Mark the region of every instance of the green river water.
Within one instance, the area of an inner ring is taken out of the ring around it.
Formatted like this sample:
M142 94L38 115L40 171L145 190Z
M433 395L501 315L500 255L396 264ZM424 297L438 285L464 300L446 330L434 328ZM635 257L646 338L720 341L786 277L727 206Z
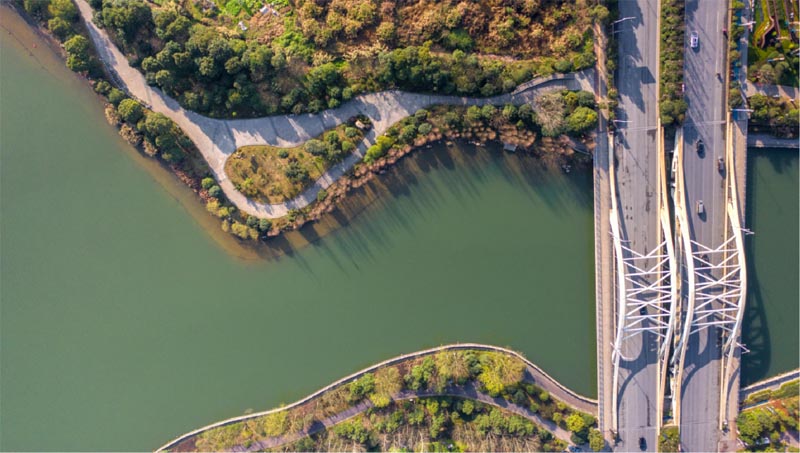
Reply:
M104 120L99 99L26 29L6 14L0 44L0 346L0 450L148 450L185 431L227 417L291 402L346 374L394 355L450 342L483 342L516 348L563 383L584 394L595 396L594 268L591 173L584 170L565 175L539 163L495 150L438 148L417 153L350 198L344 208L317 225L274 242L256 255L219 231L218 224L174 177L124 143ZM748 225L758 234L748 240L750 292L744 338L752 353L744 356L744 384L798 366L798 152L752 151L748 181Z
M755 234L747 237L746 252L748 263L748 298L743 333L743 342L752 352L743 354L742 373L743 386L770 376L800 367L800 332L797 327L800 316L800 291L798 287L800 238L800 175L798 171L798 150L774 149L751 149L748 156L748 183L747 225Z
M217 230L196 200L171 177L129 147L104 120L101 104L87 85L72 74L27 33L6 23L2 31L0 91L0 153L2 261L0 450L150 450L181 433L217 420L293 401L355 370L401 353L452 342L484 342L518 349L563 383L584 394L595 395L595 358L592 181L588 169L565 174L545 169L538 161L494 150L440 148L420 152L350 199L349 207L323 224L274 244L285 252L281 257L254 258ZM349 224L317 239L317 231L338 222ZM357 217L352 211L370 202ZM294 246L312 239L312 246Z

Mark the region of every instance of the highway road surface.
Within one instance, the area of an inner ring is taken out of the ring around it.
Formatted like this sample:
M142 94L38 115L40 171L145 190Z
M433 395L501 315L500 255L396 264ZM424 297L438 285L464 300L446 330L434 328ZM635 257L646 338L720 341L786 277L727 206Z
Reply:
M725 154L725 104L724 81L717 74L724 75L726 71L725 51L727 46L726 39L722 32L727 20L727 0L686 0L686 40L684 73L685 93L688 109L684 127L684 171L690 234L694 241L712 249L724 243L726 223L725 202L725 173L718 170L717 159ZM681 443L684 451L716 451L720 433L718 428L720 404L720 347L717 342L718 328L711 327L690 335L686 353L681 396ZM694 31L699 35L699 46L690 48L689 37ZM722 255L710 253L709 257L715 265L722 260ZM704 143L705 152L697 152L698 139ZM705 214L698 214L697 204L703 202ZM714 287L703 291L718 293L722 288ZM699 245L692 248L699 254Z
M616 175L621 237L632 250L645 255L660 243L658 226L657 155L656 141L657 133L657 79L659 57L657 53L659 35L658 22L658 2L650 0L631 0L619 2L619 22L614 25L612 32L617 38L619 54L616 82L620 97L615 147ZM656 451L657 401L657 336L651 333L643 333L623 341L621 348L622 355L618 388L618 432L620 443L615 446L616 450L635 451L640 450L639 439L644 437L647 451ZM652 266L656 262L651 260L646 266Z

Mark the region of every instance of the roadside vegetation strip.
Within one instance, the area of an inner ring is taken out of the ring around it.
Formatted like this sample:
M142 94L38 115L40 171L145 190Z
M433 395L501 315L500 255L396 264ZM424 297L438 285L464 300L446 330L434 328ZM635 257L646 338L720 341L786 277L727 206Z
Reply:
M674 425L665 426L660 429L658 440L658 452L676 452L680 451L680 436L679 427Z
M414 359L418 359L442 352L471 350L496 353L514 358L522 362L536 384L548 393L548 400L551 395L562 402L565 408L569 406L583 412L596 413L596 400L581 395L564 386L517 352L504 348L481 344L465 343L442 346L399 356L379 363L345 377L290 405L265 411L231 418L202 427L180 436L160 447L157 451L167 450L181 442L211 429L225 426L239 422L272 415L292 409L314 400L334 399L338 396L346 397L351 394L351 388L343 386L359 379L380 369Z
M774 399L780 399L800 394L800 379L795 379L783 383L779 388L774 390L769 387L754 391L749 391L746 395L743 393L744 398L741 401L742 406L747 407L759 404ZM772 384L767 384L771 386Z
M767 378L749 385L741 389L740 393L744 394L758 389L762 387L766 387L774 385L779 382L784 380L787 382L796 380L800 380L800 369L796 369Z
M684 18L685 4L684 0L661 0L660 25L660 64L659 79L660 87L659 112L662 125L666 127L675 124L679 124L683 122L687 105L683 97L683 82L685 38L685 23Z
M736 420L736 425L740 439L748 447L748 451L764 450L769 451L778 451L785 447L783 435L787 430L797 431L800 426L800 381L794 381L783 384L776 392L768 390L752 395L756 400L765 399L754 403L755 405L742 410Z

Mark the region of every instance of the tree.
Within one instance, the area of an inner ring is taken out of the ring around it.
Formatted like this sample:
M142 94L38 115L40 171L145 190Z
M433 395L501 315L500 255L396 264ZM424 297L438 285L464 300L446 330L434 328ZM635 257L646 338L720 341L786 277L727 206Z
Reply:
M602 451L605 447L605 441L602 434L599 430L595 429L591 429L588 436L589 440L589 444L593 451Z
M597 113L593 110L587 107L581 107L576 108L568 117L566 122L567 124L567 129L570 133L577 134L581 134L593 128L597 123Z
M272 227L272 223L270 219L262 218L263 219L259 219L258 228L261 232L268 232Z
M219 198L222 193L221 187L217 185L212 185L208 190L208 195L214 198Z
M138 102L129 98L121 101L117 107L117 112L125 122L135 125L143 115L143 108Z
M88 40L84 37L80 35L75 35L64 43L64 47L67 54L67 65L69 69L78 72L87 71L90 67L90 63L89 49L90 45Z
M309 173L307 169L302 166L299 162L295 161L291 161L287 167L284 171L285 176L293 183L299 183L304 181L309 178Z
M768 63L763 63L756 72L755 75L756 78L763 83L773 84L777 81L776 73L775 69Z
M565 419L566 425L569 430L574 433L579 433L583 431L587 428L583 417L577 412L573 412Z
M216 184L214 178L210 177L206 177L201 180L201 187L206 190L210 189L212 186Z
M112 87L108 93L107 97L110 103L114 105L114 106L118 106L120 102L127 98L124 92L116 88Z
M469 123L475 124L481 121L482 117L481 109L474 105L467 108L466 113L466 118Z
M74 22L78 17L78 11L72 0L51 0L48 9L51 16L55 18L59 18L69 23Z
M327 150L327 147L325 143L319 140L315 139L311 139L304 144L304 150L314 156L320 156L325 154Z
M356 402L365 396L374 391L375 387L375 376L371 373L367 373L358 379L350 383L349 389L350 393L350 397L349 398L351 402Z
M132 43L136 33L140 30L147 30L152 28L153 24L151 9L141 0L113 0L115 1L103 2L103 7L100 14L95 16L104 27L111 28L116 33L120 35L126 43Z
M755 416L755 412L754 410L742 412L737 418L736 425L739 431L739 436L743 442L748 445L755 445L762 435L763 427L757 416Z
M157 112L149 112L146 117L144 125L145 131L152 137L164 136L172 132L173 122L166 116Z
M508 387L519 383L522 379L525 368L524 364L515 358L499 353L486 353L481 360L482 370L478 377L479 380L491 396L496 397Z
M48 21L48 29L57 37L62 40L66 38L71 31L71 27L69 23L63 19L59 17L54 17Z
M417 134L417 127L413 124L409 124L404 126L401 131L399 135L399 140L403 143L409 144L414 140Z

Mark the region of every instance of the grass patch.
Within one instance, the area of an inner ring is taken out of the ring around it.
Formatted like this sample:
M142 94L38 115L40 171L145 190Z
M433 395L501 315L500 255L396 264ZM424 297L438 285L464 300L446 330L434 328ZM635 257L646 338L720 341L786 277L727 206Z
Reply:
M332 165L340 161L355 150L364 137L364 130L355 127L355 119L338 126L322 135L299 146L288 148L283 148L266 145L240 147L225 163L225 172L238 190L248 197L256 200L273 204L293 199L312 184ZM362 125L367 120L361 118Z
M679 427L675 426L667 426L662 428L658 441L658 452L675 452L679 451L680 445L680 438Z

